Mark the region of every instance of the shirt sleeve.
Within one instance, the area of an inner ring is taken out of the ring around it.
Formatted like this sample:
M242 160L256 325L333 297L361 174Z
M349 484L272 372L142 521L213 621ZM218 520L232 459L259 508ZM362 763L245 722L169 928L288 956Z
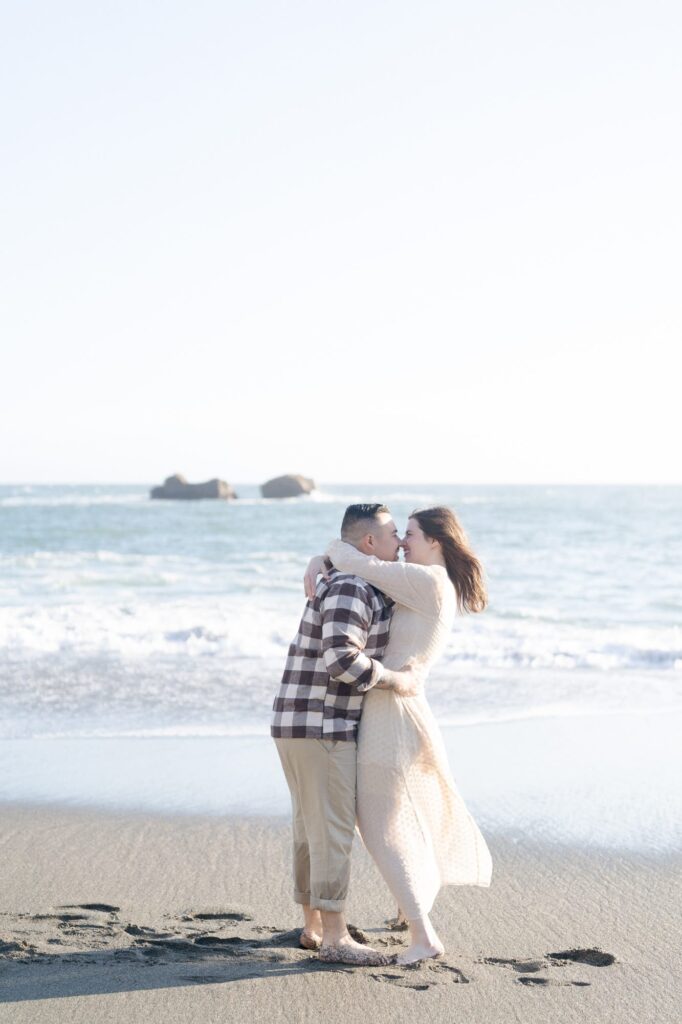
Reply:
M343 683L351 685L359 692L367 691L379 682L383 673L381 663L364 653L373 616L371 600L360 582L345 579L333 582L321 602L322 640L323 655L326 669L330 676Z
M328 544L325 555L339 571L358 576L375 586L399 604L421 613L429 614L438 613L440 605L440 584L429 567L403 562L394 562L384 561L372 556L365 555L352 545L337 539Z

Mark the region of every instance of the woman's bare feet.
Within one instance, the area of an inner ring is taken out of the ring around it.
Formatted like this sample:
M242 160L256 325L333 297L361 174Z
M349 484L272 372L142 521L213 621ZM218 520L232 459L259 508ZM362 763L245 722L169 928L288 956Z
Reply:
M416 963L422 960L434 958L435 959L442 957L444 953L444 946L439 942L435 943L413 943L403 953L399 954L396 960L397 964L403 966Z
M441 957L444 952L444 948L428 916L424 914L421 918L410 919L409 923L410 935L410 946L397 956L396 963L403 966L416 963L422 960Z

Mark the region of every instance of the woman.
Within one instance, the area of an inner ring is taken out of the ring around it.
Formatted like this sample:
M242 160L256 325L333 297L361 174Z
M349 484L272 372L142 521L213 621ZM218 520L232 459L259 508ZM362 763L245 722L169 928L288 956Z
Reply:
M488 848L454 784L439 728L424 694L402 699L393 691L371 688L364 697L357 749L357 811L359 832L410 926L410 947L397 958L400 965L443 955L444 949L428 915L440 887L447 884L489 886L491 874L491 860ZM405 562L389 562L365 555L340 539L330 544L325 555L338 570L364 578L397 602L383 662L387 668L396 669L415 659L425 675L444 650L457 612L481 612L488 603L481 565L469 547L465 533L453 512L445 506L413 512L403 542ZM320 560L312 559L306 575L307 586L319 569Z

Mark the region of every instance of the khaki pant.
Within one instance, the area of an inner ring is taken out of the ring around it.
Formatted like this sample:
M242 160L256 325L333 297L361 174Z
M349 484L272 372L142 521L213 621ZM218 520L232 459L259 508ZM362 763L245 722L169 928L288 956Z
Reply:
M276 738L275 742L292 797L294 865L294 902L325 910L339 912L343 910L349 886L351 853L356 816L356 741L304 738Z

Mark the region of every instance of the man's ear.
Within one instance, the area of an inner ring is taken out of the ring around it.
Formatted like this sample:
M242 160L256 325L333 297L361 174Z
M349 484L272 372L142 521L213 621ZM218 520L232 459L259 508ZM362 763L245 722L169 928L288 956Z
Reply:
M369 555L374 552L374 538L372 534L366 534L357 546L362 553Z

